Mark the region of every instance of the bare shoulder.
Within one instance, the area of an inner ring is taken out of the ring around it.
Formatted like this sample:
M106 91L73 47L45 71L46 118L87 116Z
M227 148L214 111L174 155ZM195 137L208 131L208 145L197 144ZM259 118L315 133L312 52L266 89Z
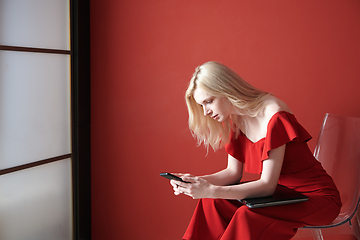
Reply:
M274 96L270 96L265 100L265 104L263 112L263 118L266 123L267 124L270 120L272 116L278 112L282 111L286 111L287 112L292 113L292 112L285 102Z
M292 113L289 107L281 100L271 95L269 95L264 101L264 107L262 111L254 118L250 117L246 120L246 126L241 129L245 134L252 142L256 142L260 139L266 137L268 124L273 115L281 111L286 111Z

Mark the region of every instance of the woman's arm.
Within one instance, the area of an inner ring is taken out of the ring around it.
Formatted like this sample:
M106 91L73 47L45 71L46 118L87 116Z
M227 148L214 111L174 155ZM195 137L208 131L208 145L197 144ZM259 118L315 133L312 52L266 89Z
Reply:
M228 155L228 161L227 168L223 170L213 174L202 176L199 177L203 179L214 185L223 186L235 184L239 183L242 177L243 171L243 163L239 161L230 155Z
M228 185L237 184L239 183L242 177L243 171L243 163L239 161L230 155L228 155L228 161L227 168L221 171L217 172L213 174L196 177L193 176L189 174L174 174L176 175L183 178L183 179L187 177L191 177L194 179L200 179L210 185L224 186ZM173 187L175 196L176 195L178 195L182 193L187 194L180 190L181 184L180 185L178 181L171 180L170 182ZM182 184L182 187L187 187L185 188L191 187L192 184Z
M219 186L210 183L211 177L208 182L205 178L185 176L182 178L186 181L192 182L187 184L176 182L178 186L178 191L194 198L212 198L235 199L239 199L268 196L274 193L281 171L286 145L281 146L281 147L274 149L269 152L269 158L263 161L263 170L260 179L255 181L250 182L237 185L227 186ZM222 179L222 178L218 176L217 180ZM218 175L222 176L221 171Z

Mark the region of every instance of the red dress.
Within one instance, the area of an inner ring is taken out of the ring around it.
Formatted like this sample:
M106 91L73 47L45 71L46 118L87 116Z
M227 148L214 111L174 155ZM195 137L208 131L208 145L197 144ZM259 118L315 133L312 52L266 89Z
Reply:
M272 240L287 240L294 236L298 228L307 225L321 225L330 223L338 216L341 206L339 193L332 179L326 172L315 158L308 147L307 142L311 137L307 131L302 127L293 114L283 111L273 115L268 124L266 137L256 142L251 141L241 132L237 138L231 137L231 142L224 147L227 153L244 163L245 171L250 173L261 174L262 170L262 161L267 159L269 151L286 144L285 154L282 169L278 183L298 191L309 197L309 201L285 205L251 209L243 205L238 200L212 199L200 199L183 239L188 240Z

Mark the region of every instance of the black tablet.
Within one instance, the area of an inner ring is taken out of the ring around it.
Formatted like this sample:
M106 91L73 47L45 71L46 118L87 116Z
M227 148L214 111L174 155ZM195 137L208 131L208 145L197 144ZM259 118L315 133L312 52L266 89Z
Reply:
M278 185L276 190L274 194L272 196L255 198L251 198L239 200L241 202L250 208L255 208L273 206L300 202L307 201L308 197L294 190L281 185Z

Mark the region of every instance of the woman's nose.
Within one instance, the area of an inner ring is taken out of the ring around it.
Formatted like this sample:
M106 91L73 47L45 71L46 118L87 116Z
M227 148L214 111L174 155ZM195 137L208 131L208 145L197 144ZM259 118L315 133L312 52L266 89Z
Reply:
M210 114L211 114L211 110L205 107L204 108L204 115L206 116Z

